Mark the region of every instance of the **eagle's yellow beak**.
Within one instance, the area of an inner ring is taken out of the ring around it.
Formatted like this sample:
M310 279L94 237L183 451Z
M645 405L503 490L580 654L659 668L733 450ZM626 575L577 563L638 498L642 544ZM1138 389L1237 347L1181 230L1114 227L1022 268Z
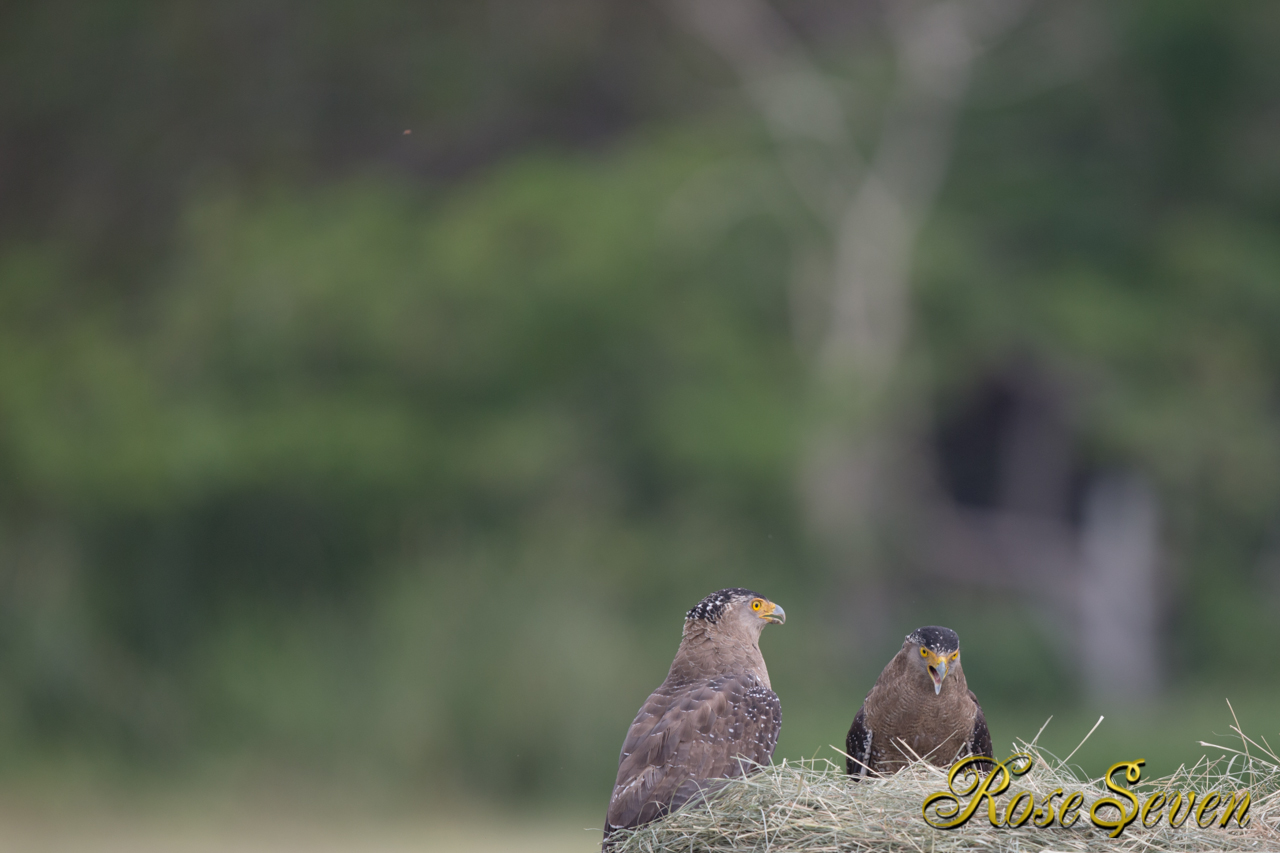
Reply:
M931 660L928 668L930 677L933 683L936 696L940 691L948 671L948 663L946 658L935 655L931 655Z
M760 617L773 624L784 624L786 616L784 609L780 606L769 601L760 612Z

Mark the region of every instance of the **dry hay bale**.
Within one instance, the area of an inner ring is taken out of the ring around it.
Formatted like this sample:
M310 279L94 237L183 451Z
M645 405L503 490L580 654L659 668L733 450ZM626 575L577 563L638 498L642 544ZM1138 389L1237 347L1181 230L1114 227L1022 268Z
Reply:
M1280 851L1280 759L1242 735L1243 751L1221 748L1229 754L1212 761L1206 758L1169 776L1129 786L1143 803L1150 794L1159 791L1233 792L1248 788L1252 798L1247 827L1198 827L1193 816L1177 829L1169 826L1167 816L1151 828L1142 827L1140 816L1115 839L1089 821L1089 806L1100 797L1113 796L1101 779L1082 779L1068 764L1031 744L1020 744L1018 751L1031 754L1036 762L1028 774L1015 778L997 802L1002 814L1016 791L1030 790L1039 802L1054 789L1083 792L1085 803L1073 827L992 827L984 805L967 824L952 830L939 830L925 823L921 810L926 796L947 789L947 772L921 761L888 778L854 781L836 764L822 759L780 763L726 783L716 794L651 824L616 835L610 853L717 853L721 851L772 851L776 853L840 853L865 850L946 853L953 851L1049 850L1054 851Z

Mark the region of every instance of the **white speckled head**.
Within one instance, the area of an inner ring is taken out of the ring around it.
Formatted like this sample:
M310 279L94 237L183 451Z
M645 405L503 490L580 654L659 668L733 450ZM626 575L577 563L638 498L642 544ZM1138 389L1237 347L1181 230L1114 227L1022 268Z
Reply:
M727 588L710 594L686 613L686 629L692 622L716 626L719 630L740 634L756 640L766 624L782 624L785 620L785 610L752 590L741 588Z
M957 633L951 629L939 626L926 626L917 629L905 638L903 650L919 669L922 675L927 678L933 687L935 695L940 693L945 679L959 661L959 641Z

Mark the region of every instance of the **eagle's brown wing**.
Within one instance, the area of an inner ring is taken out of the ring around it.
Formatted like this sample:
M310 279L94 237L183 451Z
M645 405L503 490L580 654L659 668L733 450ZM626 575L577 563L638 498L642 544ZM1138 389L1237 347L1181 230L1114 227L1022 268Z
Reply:
M661 687L646 701L629 730L622 749L618 775L609 806L605 832L642 824L680 807L717 780L737 776L749 770L752 763L765 764L770 761L780 729L781 713L777 695L751 674L720 677L667 692Z
M855 777L861 777L871 774L871 748L872 734L866 727L865 703L857 712L846 738L846 769L848 774Z
M975 707L974 725L969 741L969 752L973 755L993 757L993 744L983 711L975 695L971 689L967 694L973 702Z

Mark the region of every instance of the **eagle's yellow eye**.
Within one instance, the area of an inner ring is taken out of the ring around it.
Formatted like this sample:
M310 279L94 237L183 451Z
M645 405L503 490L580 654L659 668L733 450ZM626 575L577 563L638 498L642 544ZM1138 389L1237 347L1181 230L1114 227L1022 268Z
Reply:
M759 611L762 607L763 602L759 599L755 599L752 603L752 609L755 611Z
M922 657L926 657L928 656L928 652L926 648L922 647L921 646L920 652Z
M958 652L954 652L950 657L950 661L955 661L958 657Z

